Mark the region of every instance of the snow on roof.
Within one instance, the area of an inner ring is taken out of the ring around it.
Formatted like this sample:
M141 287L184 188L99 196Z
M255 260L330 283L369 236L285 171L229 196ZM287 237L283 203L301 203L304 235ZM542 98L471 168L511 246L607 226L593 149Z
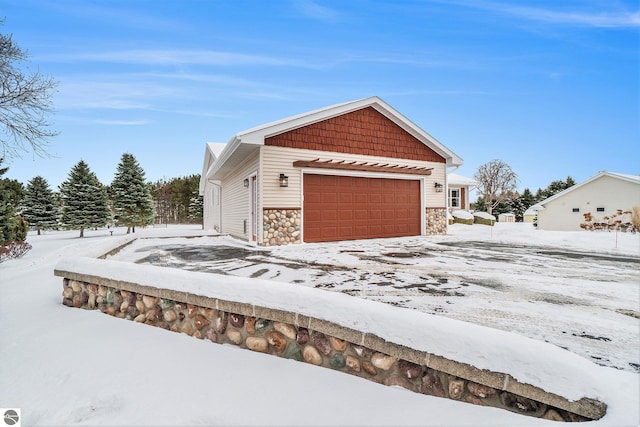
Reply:
M478 183L474 180L470 178L460 175L453 173L448 173L447 178L449 186L453 185L470 186L476 186L477 184Z
M207 142L208 149L210 150L212 154L214 154L216 158L219 157L222 152L226 146L227 145L226 143L212 142Z

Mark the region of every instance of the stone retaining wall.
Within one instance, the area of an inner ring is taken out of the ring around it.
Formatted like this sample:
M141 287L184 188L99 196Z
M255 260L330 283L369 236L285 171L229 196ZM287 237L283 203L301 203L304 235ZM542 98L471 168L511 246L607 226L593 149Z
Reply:
M606 404L586 398L577 401L571 401L531 385L519 383L507 374L491 372L386 341L372 334L364 333L323 320L296 313L148 286L68 271L55 270L55 274L63 278L63 304L70 307L99 310L110 315L189 335L216 343L233 344L242 348L305 362L365 378L383 384L400 386L415 392L467 402L472 404L496 407L526 415L560 421L584 421L601 418L606 413Z

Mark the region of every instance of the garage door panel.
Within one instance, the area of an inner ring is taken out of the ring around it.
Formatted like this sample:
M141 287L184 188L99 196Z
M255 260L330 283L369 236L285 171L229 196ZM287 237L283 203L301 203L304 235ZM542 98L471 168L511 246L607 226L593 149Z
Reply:
M304 180L303 228L305 241L312 242L417 235L421 234L421 211L420 182L416 180L406 180L322 175L306 174Z

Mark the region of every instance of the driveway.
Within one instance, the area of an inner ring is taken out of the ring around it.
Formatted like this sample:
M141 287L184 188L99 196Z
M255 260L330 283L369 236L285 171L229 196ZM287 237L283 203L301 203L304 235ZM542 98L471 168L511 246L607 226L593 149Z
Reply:
M639 284L640 256L569 249L554 245L541 245L449 238L449 236L403 238L299 245L271 248L258 248L225 236L216 237L157 239L139 239L111 258L120 260L229 275L283 281L346 294L509 331L555 344L602 365L640 373L639 346Z

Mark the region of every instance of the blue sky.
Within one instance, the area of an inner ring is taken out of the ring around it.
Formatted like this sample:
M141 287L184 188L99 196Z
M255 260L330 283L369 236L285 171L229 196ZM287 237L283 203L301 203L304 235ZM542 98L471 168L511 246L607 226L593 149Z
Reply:
M477 0L366 0L181 1L143 0L111 1L0 0L0 15L6 18L0 32L13 34L14 40L31 55L29 66L60 81L54 100L53 128L61 133L49 144L50 159L27 154L8 161L8 177L25 182L40 174L56 189L79 159L85 160L103 183L110 183L123 152L133 153L151 181L200 173L206 141L227 142L235 133L264 123L341 102L377 95L462 157L466 163L456 172L471 177L480 164L502 158L520 176L519 188L533 190L570 175L579 182L603 170L640 175L639 46L640 14L637 1L599 0L527 1Z

